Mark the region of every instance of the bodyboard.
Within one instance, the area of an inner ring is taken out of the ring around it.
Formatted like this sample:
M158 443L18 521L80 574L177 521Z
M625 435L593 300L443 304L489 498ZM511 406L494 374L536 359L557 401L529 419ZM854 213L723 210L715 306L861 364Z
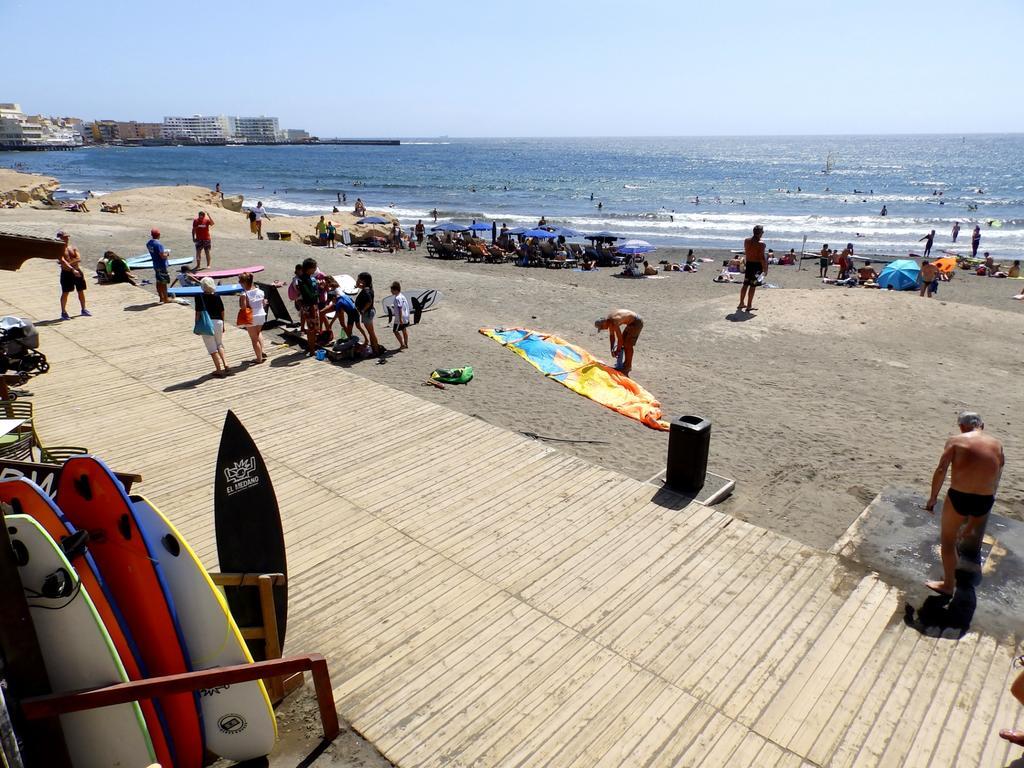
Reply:
M287 575L286 551L279 509L270 476L260 453L250 435L233 412L229 410L226 415L218 453L214 486L214 512L218 558L222 572L259 574L276 573ZM232 615L240 627L262 626L262 615L258 591L252 587L226 587L225 592ZM286 632L288 591L286 583L274 586L279 641L283 650ZM251 655L258 660L266 658L263 642L250 640L248 644Z

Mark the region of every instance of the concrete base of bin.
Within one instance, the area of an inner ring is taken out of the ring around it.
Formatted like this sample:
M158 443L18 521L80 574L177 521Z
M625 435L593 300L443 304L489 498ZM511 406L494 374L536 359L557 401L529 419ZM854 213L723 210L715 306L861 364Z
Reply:
M735 480L707 471L705 475L705 483L697 494L691 495L677 491L666 484L665 479L666 472L662 471L647 481L649 483L689 498L693 501L705 505L710 506L728 497L735 488Z

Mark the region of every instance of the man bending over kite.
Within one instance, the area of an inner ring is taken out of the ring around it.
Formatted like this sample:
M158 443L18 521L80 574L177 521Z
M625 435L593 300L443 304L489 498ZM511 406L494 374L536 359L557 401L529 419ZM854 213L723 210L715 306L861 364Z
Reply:
M643 327L643 319L636 313L627 309L618 309L610 313L604 318L595 321L595 327L599 330L608 330L610 335L610 352L618 361L615 367L628 377L631 370L635 345Z

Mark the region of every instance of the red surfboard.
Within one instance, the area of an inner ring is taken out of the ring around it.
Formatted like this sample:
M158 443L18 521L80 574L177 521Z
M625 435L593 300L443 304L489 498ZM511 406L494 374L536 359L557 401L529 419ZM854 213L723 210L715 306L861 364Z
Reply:
M122 616L101 577L87 546L64 552L77 570L82 585L91 598L102 621L106 628L130 680L143 679L135 647ZM11 505L15 513L33 517L55 541L62 544L77 531L39 486L27 478L0 481L0 501ZM152 700L139 700L140 705L158 761L163 765L172 765L170 752L157 708Z
M66 460L58 484L57 505L72 525L89 533L89 549L100 574L121 611L131 636L136 642L145 675L152 676L180 674L191 670L171 599L152 551L135 522L132 504L118 481L103 462L90 455ZM167 732L174 757L170 764L178 768L202 768L204 748L197 693L184 693L160 697L158 701L166 720Z

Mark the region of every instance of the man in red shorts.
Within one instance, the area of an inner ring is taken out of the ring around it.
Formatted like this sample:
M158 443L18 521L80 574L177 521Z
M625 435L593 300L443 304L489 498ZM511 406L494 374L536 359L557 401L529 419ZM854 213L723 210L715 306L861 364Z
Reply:
M212 219L203 211L199 211L197 218L193 219L192 230L192 238L195 245L196 255L196 269L201 269L201 252L205 250L206 260L206 267L210 269L211 263L211 234L210 230L214 223Z

